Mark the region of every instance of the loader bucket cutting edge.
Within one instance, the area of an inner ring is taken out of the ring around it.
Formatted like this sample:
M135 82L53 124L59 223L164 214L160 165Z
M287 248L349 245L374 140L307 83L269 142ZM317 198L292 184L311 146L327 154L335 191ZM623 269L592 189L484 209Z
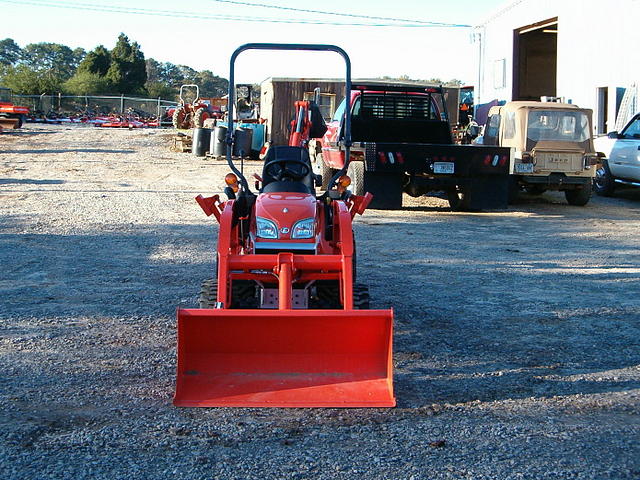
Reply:
M392 378L392 310L244 310L178 309L178 359L176 391L174 401L175 406L228 407L395 407Z

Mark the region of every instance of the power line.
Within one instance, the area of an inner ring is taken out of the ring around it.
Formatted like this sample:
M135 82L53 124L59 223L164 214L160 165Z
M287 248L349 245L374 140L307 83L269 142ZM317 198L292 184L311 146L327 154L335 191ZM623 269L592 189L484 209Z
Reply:
M355 14L333 12L282 6L259 3L252 3L235 0L210 0L215 2L239 5L274 9L299 12L338 16L343 17L358 18L374 20L382 20L390 22L398 22L416 24L427 26L448 27L469 28L473 27L470 25L438 22L410 19L374 16Z
M109 6L72 2L55 2L51 0L0 0L0 3L8 3L33 6L91 11L113 13L118 13L148 16L158 16L176 18L184 18L204 20L249 22L285 24L322 25L331 26L389 27L418 28L445 26L440 24L408 23L398 23L388 22L370 23L336 22L317 20L292 19L261 17L252 17L235 15L211 14L204 14L173 10L155 10L132 7Z

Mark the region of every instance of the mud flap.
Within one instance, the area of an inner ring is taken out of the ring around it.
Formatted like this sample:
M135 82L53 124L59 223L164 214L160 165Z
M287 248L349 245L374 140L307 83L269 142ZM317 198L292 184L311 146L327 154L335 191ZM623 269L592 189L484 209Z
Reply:
M176 406L204 407L395 407L392 376L392 310L275 310L179 309L178 314L178 360L176 393L173 401Z

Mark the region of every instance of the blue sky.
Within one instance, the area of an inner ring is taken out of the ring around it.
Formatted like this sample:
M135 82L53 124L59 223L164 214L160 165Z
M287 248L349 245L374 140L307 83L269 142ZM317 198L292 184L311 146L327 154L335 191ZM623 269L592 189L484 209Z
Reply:
M55 42L89 50L100 44L112 49L119 33L123 32L140 44L145 56L156 60L188 65L199 70L208 69L221 76L228 76L228 57L238 45L249 42L333 43L344 48L351 57L354 77L370 77L407 75L412 78L458 78L467 83L474 83L476 46L470 42L470 28L396 27L372 27L253 22L234 20L181 18L173 14L200 16L231 15L243 18L273 18L286 21L300 19L311 22L366 22L361 19L226 3L214 0L197 0L179 3L174 0L140 0L136 1L112 0L97 2L90 0L0 0L3 21L2 38L11 37L20 45L39 42ZM473 25L504 4L506 0L461 0L457 1L409 0L352 0L348 2L336 0L324 0L315 4L290 0L245 0L249 3L363 15ZM238 58L236 78L238 82L258 82L270 76L295 77L339 77L343 75L343 65L338 55L325 53L284 53L246 52ZM145 9L145 15L85 10L83 6ZM165 16L147 15L152 10Z

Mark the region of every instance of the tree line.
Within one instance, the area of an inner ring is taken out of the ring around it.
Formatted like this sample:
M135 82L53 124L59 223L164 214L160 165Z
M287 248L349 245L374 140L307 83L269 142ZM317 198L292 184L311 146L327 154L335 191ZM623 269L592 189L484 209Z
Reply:
M185 65L176 65L169 62L159 62L151 58L146 59L138 43L131 40L121 32L112 51L100 45L88 53L82 48L72 49L65 45L44 42L28 44L22 49L11 37L0 41L0 86L11 88L15 94L33 95L62 93L73 95L126 94L175 100L182 84L198 84L201 97L219 97L227 92L228 80L215 75L209 70L197 71Z

